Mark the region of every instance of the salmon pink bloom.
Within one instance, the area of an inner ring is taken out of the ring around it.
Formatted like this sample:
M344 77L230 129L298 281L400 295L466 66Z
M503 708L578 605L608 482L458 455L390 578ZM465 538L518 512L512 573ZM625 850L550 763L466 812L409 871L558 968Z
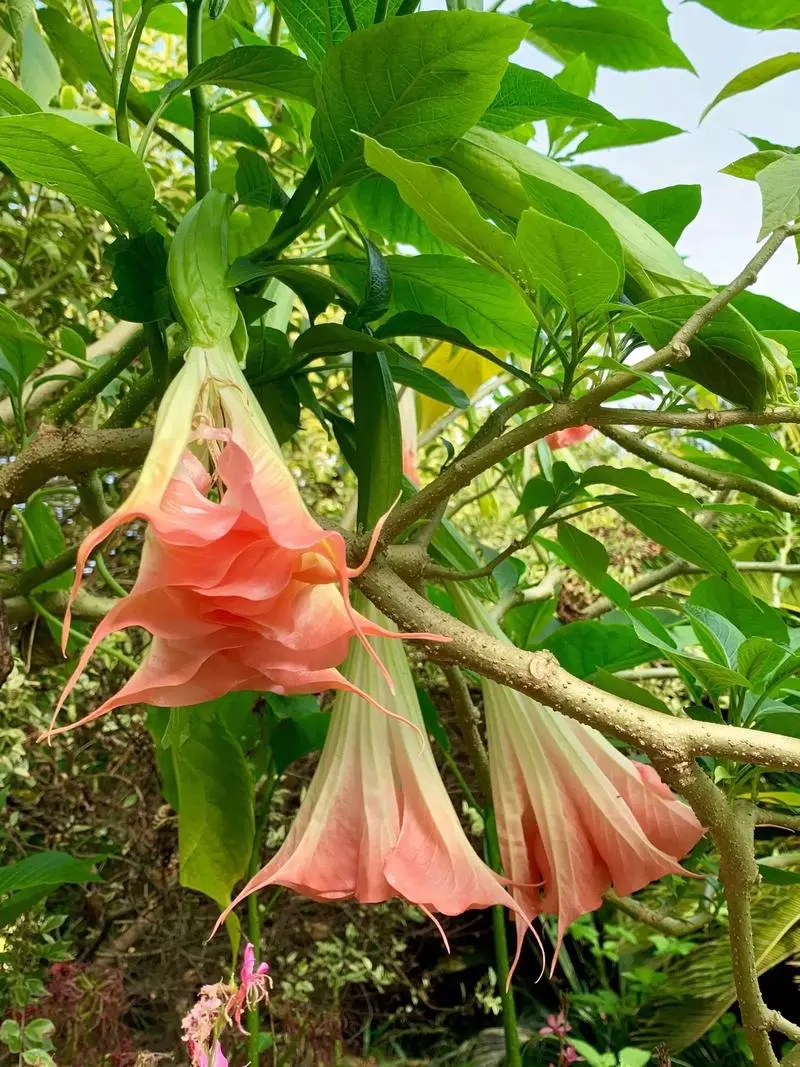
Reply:
M354 643L343 670L353 685L352 691L336 694L328 734L313 780L282 846L264 868L249 881L230 907L254 892L277 883L319 901L354 899L362 903L382 902L397 897L420 907L432 919L435 912L456 916L468 909L502 905L517 910L517 906L496 875L479 857L468 841L439 774L425 729L413 680L403 645L383 638L376 642L396 684L396 695L389 696L381 674L362 646ZM385 699L396 718L382 714L356 694L360 689L372 695L373 703ZM365 616L379 628L390 625L373 606L365 603ZM217 921L222 922L230 908Z
M323 530L307 510L268 423L239 368L228 340L212 348L193 347L164 397L156 421L153 444L133 492L115 514L90 533L79 548L73 598L91 551L120 525L140 518L149 523L135 588L98 625L59 701L59 709L100 641L109 634L135 625L151 632L153 639L142 664L121 690L80 721L86 723L119 706L138 702L170 707L198 704L238 689L300 694L353 686L338 671L353 636L370 649L366 636L388 633L356 613L349 603L348 580L362 571L347 567L345 541L338 532ZM67 610L64 636L70 624Z
M652 768L625 758L597 731L564 716L511 689L485 679L482 684L493 797L505 873L513 887L512 892L525 915L554 914L558 919L558 945L571 921L601 905L604 892L611 886L621 895L631 894L664 875L686 873L677 861L691 850L704 832L690 808L675 797ZM505 636L471 595L451 586L450 593L462 620L501 639Z
M594 427L587 425L583 425L555 431L545 437L545 441L553 451L577 444L584 440L594 431Z
M402 468L405 475L415 486L419 487L420 483L417 464L418 438L418 427L416 411L416 398L414 392L407 388L400 394L398 405L402 439Z

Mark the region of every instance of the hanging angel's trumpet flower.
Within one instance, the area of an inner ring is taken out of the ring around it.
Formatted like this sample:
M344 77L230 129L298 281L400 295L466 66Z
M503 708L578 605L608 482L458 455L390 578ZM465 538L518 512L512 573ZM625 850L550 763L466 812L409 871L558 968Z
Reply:
M204 702L235 690L255 689L287 694L351 687L337 669L346 656L350 639L356 637L377 661L366 636L385 633L350 607L348 581L364 569L347 567L345 541L338 532L324 530L306 509L268 422L240 370L229 335L238 313L231 291L225 288L223 271L215 281L213 248L204 247L203 274L189 270L200 261L186 242L201 218L213 231L225 206L206 197L190 212L175 237L170 254L170 280L183 320L194 344L160 404L152 445L135 488L122 506L84 540L79 548L71 604L91 551L119 526L138 518L149 523L138 579L130 595L118 603L97 627L59 701L56 714L100 641L108 634L135 625L154 635L142 666L121 690L80 722L90 721L123 704L143 702L160 706L184 706ZM69 633L69 606L64 621L64 643ZM194 291L202 283L213 284L208 293ZM195 304L203 299L202 315Z
M480 859L468 841L440 777L425 730L413 679L402 643L381 638L376 643L397 686L394 697L387 696L384 679L361 645L353 645L343 670L354 686L389 704L396 717L385 716L352 692L335 696L328 735L313 780L281 848L234 900L231 909L252 893L272 885L282 885L319 901L354 899L362 903L376 903L397 897L416 905L433 918L434 913L457 915L468 909L500 905L519 910L495 873ZM364 614L377 629L390 625L373 607L365 603ZM222 923L230 908L219 918Z
M625 896L668 874L686 873L678 863L692 848L704 832L690 808L675 797L651 767L625 758L598 732L486 678L482 681L493 798L505 874L511 883L511 891L527 918L542 913L557 915L559 945L570 922L600 906L609 886ZM502 640L505 636L470 594L452 584L448 589L463 621Z
M580 425L555 431L546 436L544 439L551 449L554 451L580 443L587 438L590 434L594 432L594 427L587 425Z

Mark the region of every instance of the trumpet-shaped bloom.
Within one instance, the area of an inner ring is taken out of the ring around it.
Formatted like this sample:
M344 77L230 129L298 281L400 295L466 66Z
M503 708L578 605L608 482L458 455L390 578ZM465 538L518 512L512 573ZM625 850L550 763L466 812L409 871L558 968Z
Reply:
M450 915L498 904L517 908L496 874L479 858L467 839L438 772L427 736L405 651L399 642L380 639L377 643L396 684L396 695L386 698L396 717L385 716L354 693L338 693L334 701L328 735L313 780L282 846L262 870L252 878L230 907L235 906L251 893L277 883L320 901L354 899L363 903L375 903L398 897L416 905L432 917L434 911ZM382 700L386 688L378 668L360 644L353 645L343 671L355 686ZM387 627L387 621L369 604L364 613L376 626Z
M212 349L194 348L165 395L156 422L153 444L135 488L119 510L85 539L79 549L73 598L90 552L119 525L139 517L149 522L137 583L97 627L61 697L59 708L101 640L108 634L134 625L148 630L154 637L142 665L122 689L80 722L90 721L121 705L140 702L163 706L184 706L207 701L234 690L258 689L280 693L309 693L332 687L351 687L338 670L354 635L369 648L365 637L386 632L358 615L350 606L347 580L361 571L347 567L345 541L339 533L322 529L305 507L267 421L226 343Z
M557 915L559 944L568 925L579 916L601 906L603 894L611 886L624 896L667 874L685 873L679 863L704 833L690 808L674 796L652 768L625 758L600 733L508 688L483 679L483 692L493 797L505 873L524 914L531 917L542 912ZM460 616L470 624L502 638L502 633L473 598L460 588L450 590Z

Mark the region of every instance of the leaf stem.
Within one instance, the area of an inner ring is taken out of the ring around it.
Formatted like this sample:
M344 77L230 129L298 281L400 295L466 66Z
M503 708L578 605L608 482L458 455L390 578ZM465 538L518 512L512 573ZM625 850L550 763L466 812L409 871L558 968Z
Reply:
M79 409L97 396L128 367L145 348L146 340L142 330L137 330L118 352L108 358L101 366L97 367L73 389L68 392L48 410L45 416L47 422L56 425L61 425Z
M193 134L195 191L196 199L200 200L211 189L210 152L210 114L204 88L198 85L190 90L193 113ZM187 68L189 73L202 62L202 32L204 0L187 0Z
M354 12L351 0L340 0L341 4L350 32L354 32L358 30L358 24Z
M90 20L93 35L99 51L101 59L108 72L112 73L113 65L111 57L102 35L102 30L100 26L94 4L94 0L85 0L85 7Z
M130 147L131 143L127 109L127 99L136 57L149 12L149 8L143 6L136 16L131 24L127 51L116 88L116 111L115 116L118 138ZM118 41L117 48L121 47ZM125 134L124 139L121 132Z
M383 21L386 17L388 9L388 0L377 0L374 18L374 23L377 24Z

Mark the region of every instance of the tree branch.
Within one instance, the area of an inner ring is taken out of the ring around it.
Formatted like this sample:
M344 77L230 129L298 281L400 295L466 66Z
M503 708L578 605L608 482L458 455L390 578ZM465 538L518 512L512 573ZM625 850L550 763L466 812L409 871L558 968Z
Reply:
M0 511L7 510L14 504L24 501L35 490L57 475L68 476L110 466L136 466L146 458L152 438L151 429L101 430L88 430L77 426L60 430L49 428L40 430L30 443L14 460L0 467Z
M800 513L800 496L789 494L744 475L718 472L676 456L643 440L634 434L622 429L607 427L600 429L604 436L613 441L628 452L654 465L697 482L711 489L746 493L781 511L795 515Z
M800 740L770 733L680 718L674 718L600 690L564 671L549 652L530 653L470 628L420 597L382 561L376 560L356 582L363 592L404 631L430 631L451 639L445 643L423 644L426 655L436 662L464 666L492 680L519 691L568 716L626 741L642 752L677 763L704 754L765 767L797 771L800 767Z
M662 912L658 912L632 897L620 897L610 888L604 895L606 901L634 920L652 927L668 936L675 937L689 936L708 925L715 916L707 910L701 910L689 919L681 919Z

